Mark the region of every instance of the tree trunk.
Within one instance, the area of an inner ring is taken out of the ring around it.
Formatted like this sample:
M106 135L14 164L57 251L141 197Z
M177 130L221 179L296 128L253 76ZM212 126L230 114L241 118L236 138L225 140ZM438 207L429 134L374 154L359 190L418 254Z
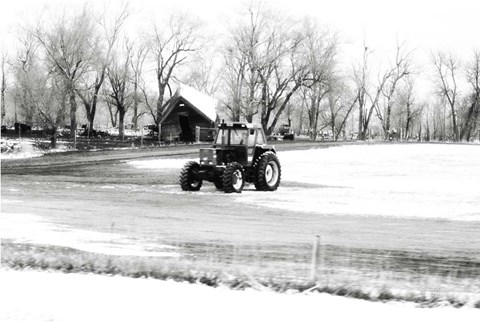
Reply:
M451 108L452 118L452 122L454 134L454 141L458 141L459 139L459 134L457 122L457 118L456 111L454 107L454 105L453 104Z
M133 124L133 128L136 130L138 130L138 84L136 80L135 79L134 86L134 92L133 111L133 119L132 117Z
M124 140L124 120L126 112L127 111L123 108L120 108L118 109L119 113L119 137L120 137L123 142Z
M472 131L474 131L476 126L476 117L475 117L478 112L478 103L479 99L478 96L480 95L476 95L468 110L464 127L461 132L460 136L462 140L469 141L471 136Z
M387 104L387 109L385 117L385 133L388 139L390 131L391 121L390 122L391 116L391 111L392 107L390 101Z
M4 70L3 61L2 62L2 72L1 91L0 99L1 109L1 117L3 121L5 117L6 116L5 105L5 97L6 85L5 74Z
M72 87L70 90L69 98L70 106L70 124L71 130L70 136L72 139L76 137L77 120L76 119L77 106L75 92Z
M362 141L364 140L363 131L363 124L364 112L364 108L362 103L360 103L359 106L359 111L358 126L358 130L357 139Z
M51 138L51 148L54 149L57 147L57 127L53 127L52 131L53 131Z
M409 136L410 125L411 121L411 115L410 104L407 103L407 107L406 110L407 114L406 121L405 130L405 134L404 139L407 140L408 140Z

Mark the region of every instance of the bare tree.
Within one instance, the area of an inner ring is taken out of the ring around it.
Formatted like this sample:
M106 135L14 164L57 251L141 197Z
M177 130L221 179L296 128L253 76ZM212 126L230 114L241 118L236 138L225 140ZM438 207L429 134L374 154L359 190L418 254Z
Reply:
M314 21L307 19L304 22L303 27L305 38L303 45L304 54L307 65L308 75L304 80L303 86L308 89L303 92L307 95L309 103L308 115L311 138L315 139L317 135L319 121L319 117L322 112L326 114L326 111L322 111L322 102L332 92L336 65L337 43L337 38ZM328 109L328 104L324 106Z
M18 122L18 116L22 116L25 123L32 125L37 108L37 96L42 89L45 82L44 75L45 71L42 72L38 50L39 45L35 38L27 33L23 33L18 39L20 43L15 59L10 62L12 66L14 81L14 86L13 90L15 98L19 105L19 109L15 111L15 122Z
M15 96L20 105L20 111L25 118L26 123L33 125L43 125L45 132L51 135L51 144L52 148L56 148L57 130L60 125L64 123L66 108L67 88L64 83L64 78L58 76L50 70L46 66L41 59L38 49L39 45L35 38L30 34L24 33L21 39L21 45L18 50L16 60L11 62L14 77L13 90Z
M371 119L373 112L378 106L381 95L387 81L391 76L392 71L390 70L379 75L377 85L371 88L369 79L370 75L369 58L372 53L372 51L364 44L363 60L359 67L354 68L354 77L356 97L355 100L357 100L359 109L358 126L358 140L366 140Z
M352 94L348 87L343 80L337 80L331 84L332 90L328 94L328 104L329 112L328 123L332 132L334 142L337 141L339 136L345 129L346 124L348 119L350 115L357 103L358 97L359 96L355 96L352 100Z
M154 119L157 126L159 126L165 108L168 103L168 100L173 94L170 87L172 78L179 67L186 62L189 55L197 51L201 48L201 40L199 28L200 24L185 15L177 14L172 14L168 21L168 25L164 27L157 25L153 25L153 32L150 49L154 59L156 76L158 89L158 96L156 104L156 114ZM161 138L161 131L159 130L159 141ZM166 92L168 88L170 92L168 96Z
M437 84L440 97L446 101L450 109L453 129L453 140L458 142L459 136L459 130L457 120L458 90L457 79L460 66L458 59L451 55L446 55L443 53L439 53L433 56L433 62L437 75Z
M50 135L51 144L51 148L56 148L58 129L63 123L67 110L66 103L68 95L65 84L63 84L64 80L57 76L52 75L47 80L50 84L50 87L46 83L38 98L37 105L38 118L46 130L45 132Z
M120 34L122 27L129 15L128 5L125 5L114 19L111 25L107 20L107 13L104 13L102 17L98 18L97 21L101 31L94 29L95 33L93 36L92 53L93 59L88 60L88 72L83 74L83 76L76 87L76 93L80 98L84 105L88 122L88 134L93 131L99 93L105 79L106 71L112 59L112 52ZM104 41L105 46L102 45Z
M226 98L224 102L228 116L234 121L239 121L242 117L248 122L252 122L254 116L259 113L260 99L258 96L260 85L258 71L254 66L256 47L259 41L260 34L266 23L266 18L258 11L254 11L251 6L248 9L248 15L247 20L231 31L230 39L224 49L225 70L223 78L226 90L225 92Z
M119 135L123 141L124 139L124 123L125 115L132 102L133 99L129 89L129 86L131 82L131 73L130 69L131 59L132 45L126 41L125 46L125 56L123 61L119 61L118 55L115 56L107 70L107 76L109 80L110 88L110 92L109 90L107 100L110 104L115 106L118 112L119 128Z
M476 132L480 117L480 51L475 51L472 60L469 64L466 71L467 73L467 81L470 87L470 93L467 98L466 106L467 106L465 113L463 113L464 119L461 134L461 139L464 140L469 141Z
M77 115L76 88L78 81L87 70L94 53L91 47L91 37L94 33L95 27L89 12L85 8L80 12L69 16L65 12L60 16L50 18L51 24L47 25L38 24L35 28L31 28L30 32L34 35L41 45L45 52L47 60L52 71L64 78L64 83L67 88L69 95L71 136L76 136L77 120Z
M273 19L267 28L264 30L252 56L251 66L258 72L261 93L260 98L261 109L260 114L261 123L268 135L274 130L279 119L289 102L294 93L299 89L310 74L306 62L301 55L301 44L304 38L301 32L297 32L298 28L293 28L288 24L288 20L282 20L277 15L277 19Z
M422 124L422 114L427 104L419 102L415 94L415 81L413 77L407 76L404 83L399 89L396 95L396 99L398 107L398 117L397 122L399 123L398 128L401 128L403 133L403 139L407 140L412 137L415 126L418 125L419 131L419 139L421 138Z
M132 121L134 129L138 129L138 119L145 113L139 113L139 105L141 101L140 88L140 84L142 79L143 69L144 64L148 53L150 44L145 40L141 40L133 44L131 62L130 62L133 75L132 74L133 92L133 112Z
M182 82L194 88L203 93L213 97L218 91L221 83L220 70L216 66L216 61L215 52L211 51L204 53L202 52L195 55L194 63L190 64L186 75L182 78Z
M378 104L375 107L377 115L381 122L384 131L385 139L389 138L391 127L391 117L392 111L395 101L395 95L397 87L400 81L411 74L411 56L412 52L408 50L405 43L401 44L400 45L397 40L397 45L394 65L388 72L388 78L382 89L382 91L385 101L385 108L382 110Z
M6 76L5 67L7 58L7 54L6 51L2 51L2 55L0 63L1 73L1 80L0 97L1 115L2 121L2 125L6 115L5 104L5 93L7 85L6 84Z

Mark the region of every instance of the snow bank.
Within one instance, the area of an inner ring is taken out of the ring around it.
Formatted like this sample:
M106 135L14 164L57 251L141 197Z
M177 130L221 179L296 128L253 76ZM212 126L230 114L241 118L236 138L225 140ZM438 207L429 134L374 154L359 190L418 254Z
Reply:
M34 145L38 142L31 139L2 139L0 143L1 147L1 152L0 159L19 159L39 157L47 153L53 153L64 152L69 149L65 146L61 146L59 145L57 149L47 149L49 150L40 149Z
M428 218L468 221L480 221L480 195L478 187L480 180L480 147L475 145L433 144L390 144L386 145L360 145L298 151L278 152L282 167L282 184L276 193L263 193L246 189L241 195L236 196L237 202L247 202L277 209L322 214L344 214ZM149 169L180 169L188 159L158 159L128 162L134 167Z
M104 233L78 229L74 229L52 224L42 220L39 216L19 213L2 213L0 220L0 235L2 239L10 239L20 242L68 247L90 252L114 255L139 256L172 257L177 257L181 255L175 251L173 246L160 245L146 240L139 240L131 238L115 233ZM2 202L8 202L8 200L2 200Z
M5 322L16 321L118 321L243 321L344 321L367 320L371 322L380 321L478 321L480 317L480 310L471 308L458 309L447 307L428 309L415 308L412 304L371 302L323 294L284 294L254 290L236 291L223 288L212 288L207 286L148 279L134 279L116 276L112 277L87 274L69 274L29 271L1 270L0 281L2 288L0 295L0 320Z

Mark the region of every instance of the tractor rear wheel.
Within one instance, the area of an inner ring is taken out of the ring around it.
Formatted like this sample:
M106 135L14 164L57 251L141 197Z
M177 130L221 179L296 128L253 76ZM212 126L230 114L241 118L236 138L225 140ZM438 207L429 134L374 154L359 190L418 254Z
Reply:
M255 186L257 190L266 191L275 191L278 187L280 183L281 177L281 168L279 160L276 154L270 151L267 151L260 156L255 163L255 171L256 175L255 182Z
M197 174L200 167L198 163L194 161L188 161L184 166L181 171L180 179L180 183L182 190L187 191L199 191L202 185L202 180L196 178L196 174Z
M227 165L225 170L223 174L223 188L225 193L231 193L235 192L240 194L245 184L245 175L243 167L237 162L232 162Z

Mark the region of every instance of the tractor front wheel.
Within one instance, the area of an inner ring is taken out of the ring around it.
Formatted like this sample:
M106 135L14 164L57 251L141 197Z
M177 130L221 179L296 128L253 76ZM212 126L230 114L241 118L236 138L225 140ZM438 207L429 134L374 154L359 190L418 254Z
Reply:
M198 172L200 167L198 163L194 161L190 161L185 164L181 171L180 179L180 183L182 190L187 191L199 191L202 185L202 180L195 177Z
M223 174L223 188L225 193L231 193L235 192L240 194L245 184L245 179L244 170L241 164L236 162L232 162L227 165L225 170Z
M213 182L217 190L224 190L223 181L223 177L219 175L215 175Z
M255 186L257 190L266 191L275 191L278 187L280 183L281 175L281 168L279 160L276 154L270 151L269 151L262 154L258 159L255 166L256 177L255 180Z

